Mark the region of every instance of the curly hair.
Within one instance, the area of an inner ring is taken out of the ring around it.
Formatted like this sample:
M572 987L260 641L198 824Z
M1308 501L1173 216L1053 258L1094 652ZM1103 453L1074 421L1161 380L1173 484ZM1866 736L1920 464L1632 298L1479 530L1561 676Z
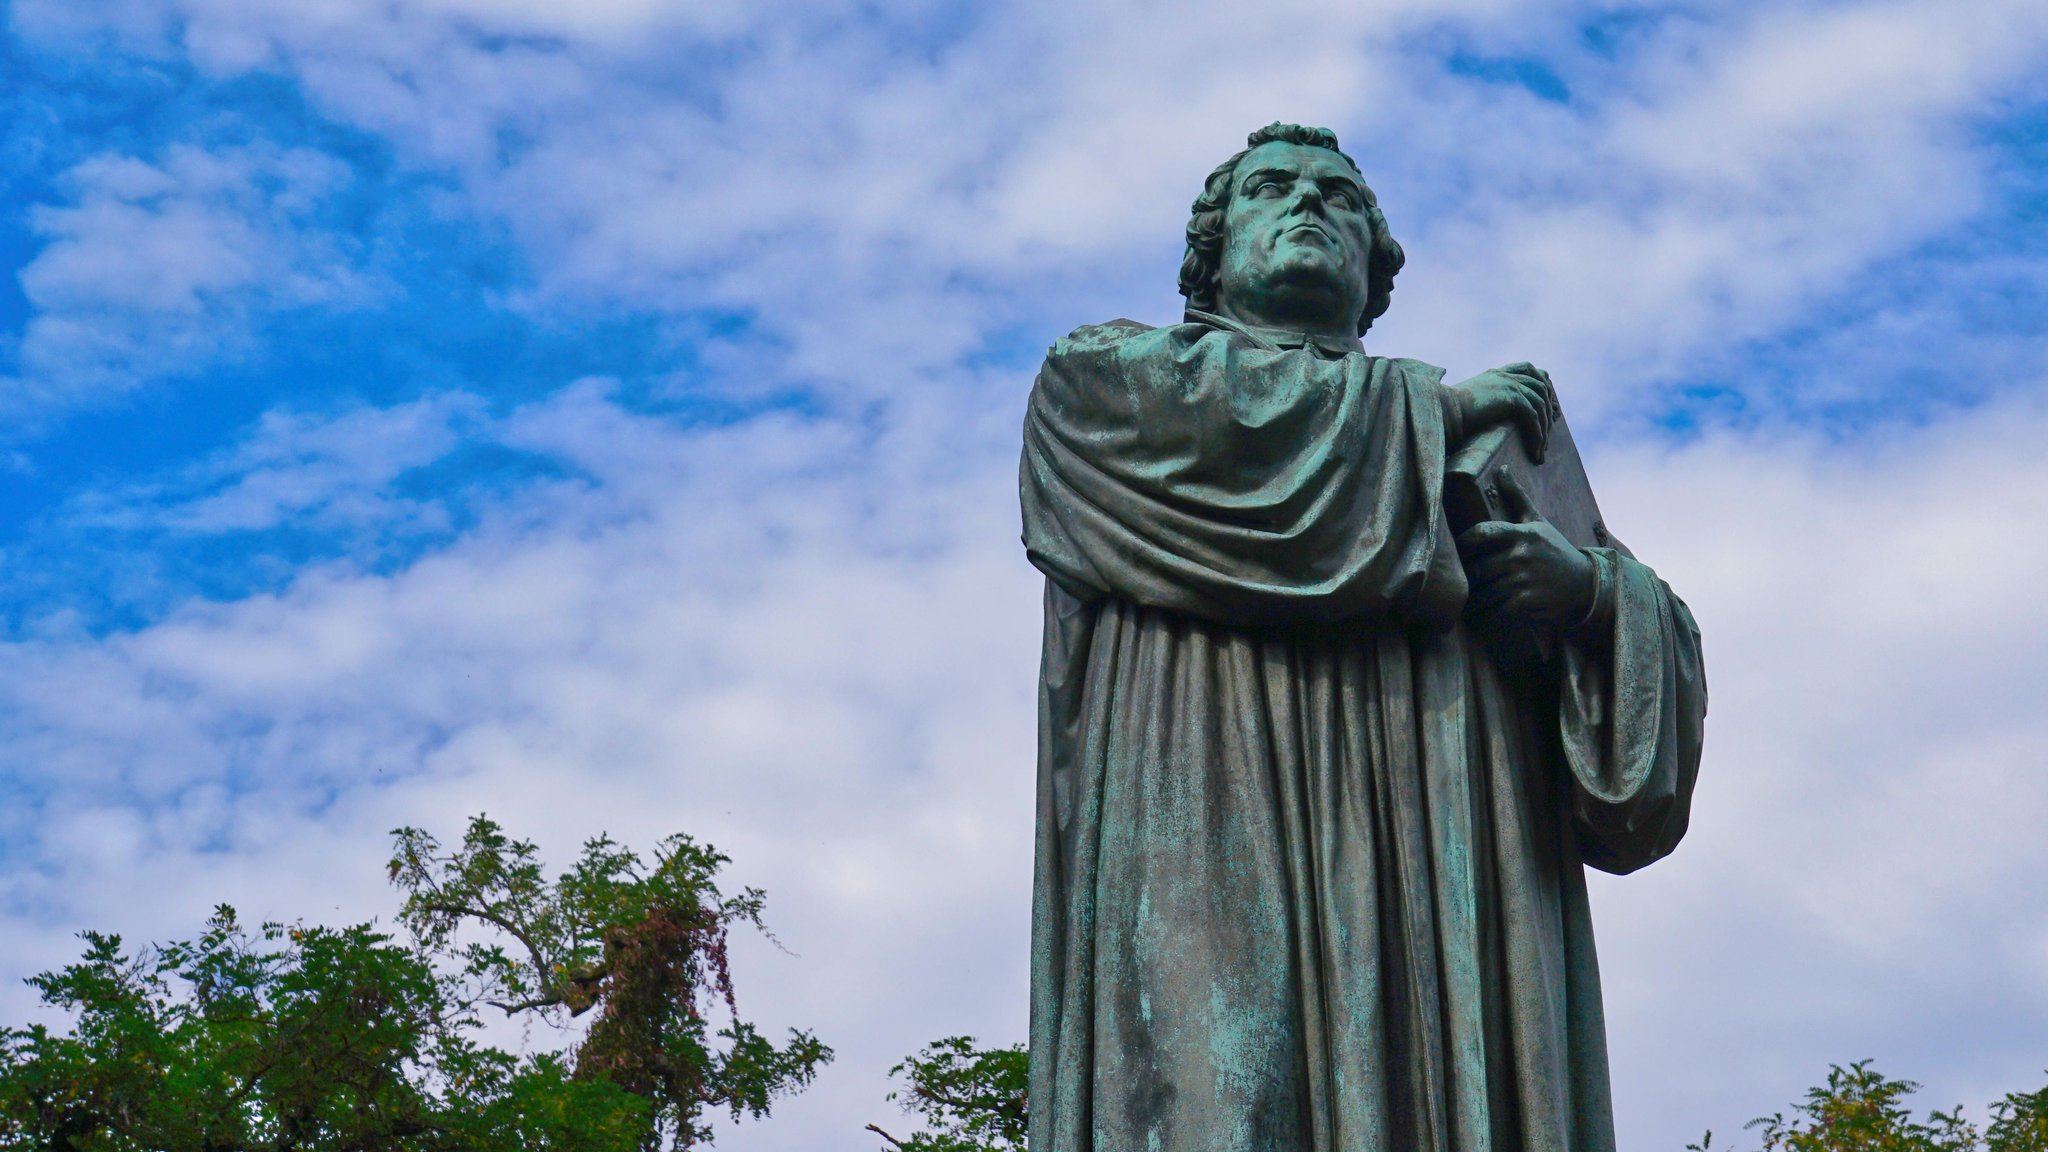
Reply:
M1216 306L1226 216L1232 194L1231 182L1236 166L1253 148L1274 141L1331 150L1357 170L1359 165L1340 149L1336 135L1329 129L1276 122L1249 134L1246 147L1212 170L1201 194L1193 203L1186 233L1187 250L1179 273L1179 290L1191 307L1212 312ZM1364 197L1371 238L1367 299L1359 320L1359 335L1363 335L1389 307L1394 278L1405 262L1405 252L1393 238L1373 192L1366 187Z

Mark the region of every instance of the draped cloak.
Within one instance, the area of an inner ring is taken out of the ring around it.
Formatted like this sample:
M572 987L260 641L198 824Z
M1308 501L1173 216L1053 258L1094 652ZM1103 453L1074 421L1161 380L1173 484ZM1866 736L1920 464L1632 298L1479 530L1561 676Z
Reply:
M1507 677L1461 618L1467 585L1439 505L1445 454L1441 370L1321 338L1281 337L1194 312L1185 323L1156 329L1125 320L1080 329L1052 348L1029 399L1021 477L1026 553L1046 575L1032 975L1030 1142L1034 1152L1614 1152L1604 1025L1583 866L1626 873L1669 853L1685 829L1707 704L1698 634L1687 608L1648 567L1615 550L1591 550L1604 579L1599 624L1563 637L1550 675Z

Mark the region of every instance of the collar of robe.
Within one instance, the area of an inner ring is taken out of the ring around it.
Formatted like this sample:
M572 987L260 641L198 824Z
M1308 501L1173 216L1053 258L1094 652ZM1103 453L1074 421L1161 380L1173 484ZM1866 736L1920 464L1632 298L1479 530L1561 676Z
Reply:
M1364 354L1365 350L1361 340L1355 337L1342 338L1248 325L1207 311L1188 309L1185 314L1186 322L1200 324L1236 333L1261 345L1276 350L1311 348L1326 358L1339 359L1347 355Z

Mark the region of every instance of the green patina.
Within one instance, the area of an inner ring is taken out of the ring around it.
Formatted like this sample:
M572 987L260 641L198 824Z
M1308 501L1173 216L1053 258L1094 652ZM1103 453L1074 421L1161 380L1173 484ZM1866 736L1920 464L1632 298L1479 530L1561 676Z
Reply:
M1698 633L1683 602L1621 548L1575 548L1538 516L1481 525L1454 539L1441 504L1447 456L1485 428L1514 423L1540 453L1554 413L1547 375L1519 364L1447 388L1435 367L1366 354L1357 338L1385 308L1403 256L1362 176L1326 131L1274 125L1212 174L1189 222L1185 322L1157 329L1124 320L1078 330L1052 349L1029 401L1021 477L1026 551L1048 578L1041 690L1039 841L1034 908L1031 1146L1039 1152L1612 1152L1607 1053L1583 868L1628 872L1670 852L1685 829L1706 701ZM1481 638L1509 625L1549 636L1542 664L1510 662Z

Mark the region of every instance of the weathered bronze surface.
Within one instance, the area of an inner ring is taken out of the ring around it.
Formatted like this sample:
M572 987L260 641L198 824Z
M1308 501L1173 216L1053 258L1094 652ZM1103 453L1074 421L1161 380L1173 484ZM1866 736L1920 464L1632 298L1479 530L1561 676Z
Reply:
M1651 570L1607 539L1544 372L1518 363L1449 387L1431 365L1367 354L1358 338L1384 310L1403 256L1361 174L1327 131L1274 124L1211 175L1188 225L1184 322L1159 329L1125 320L1080 328L1052 348L1029 400L1021 475L1025 543L1046 578L1033 957L1031 1144L1036 1152L1610 1152L1614 1148L1600 989L1583 867L1626 873L1668 854L1685 831L1707 702L1698 634L1688 609ZM1464 476L1487 516L1455 535L1444 497Z

